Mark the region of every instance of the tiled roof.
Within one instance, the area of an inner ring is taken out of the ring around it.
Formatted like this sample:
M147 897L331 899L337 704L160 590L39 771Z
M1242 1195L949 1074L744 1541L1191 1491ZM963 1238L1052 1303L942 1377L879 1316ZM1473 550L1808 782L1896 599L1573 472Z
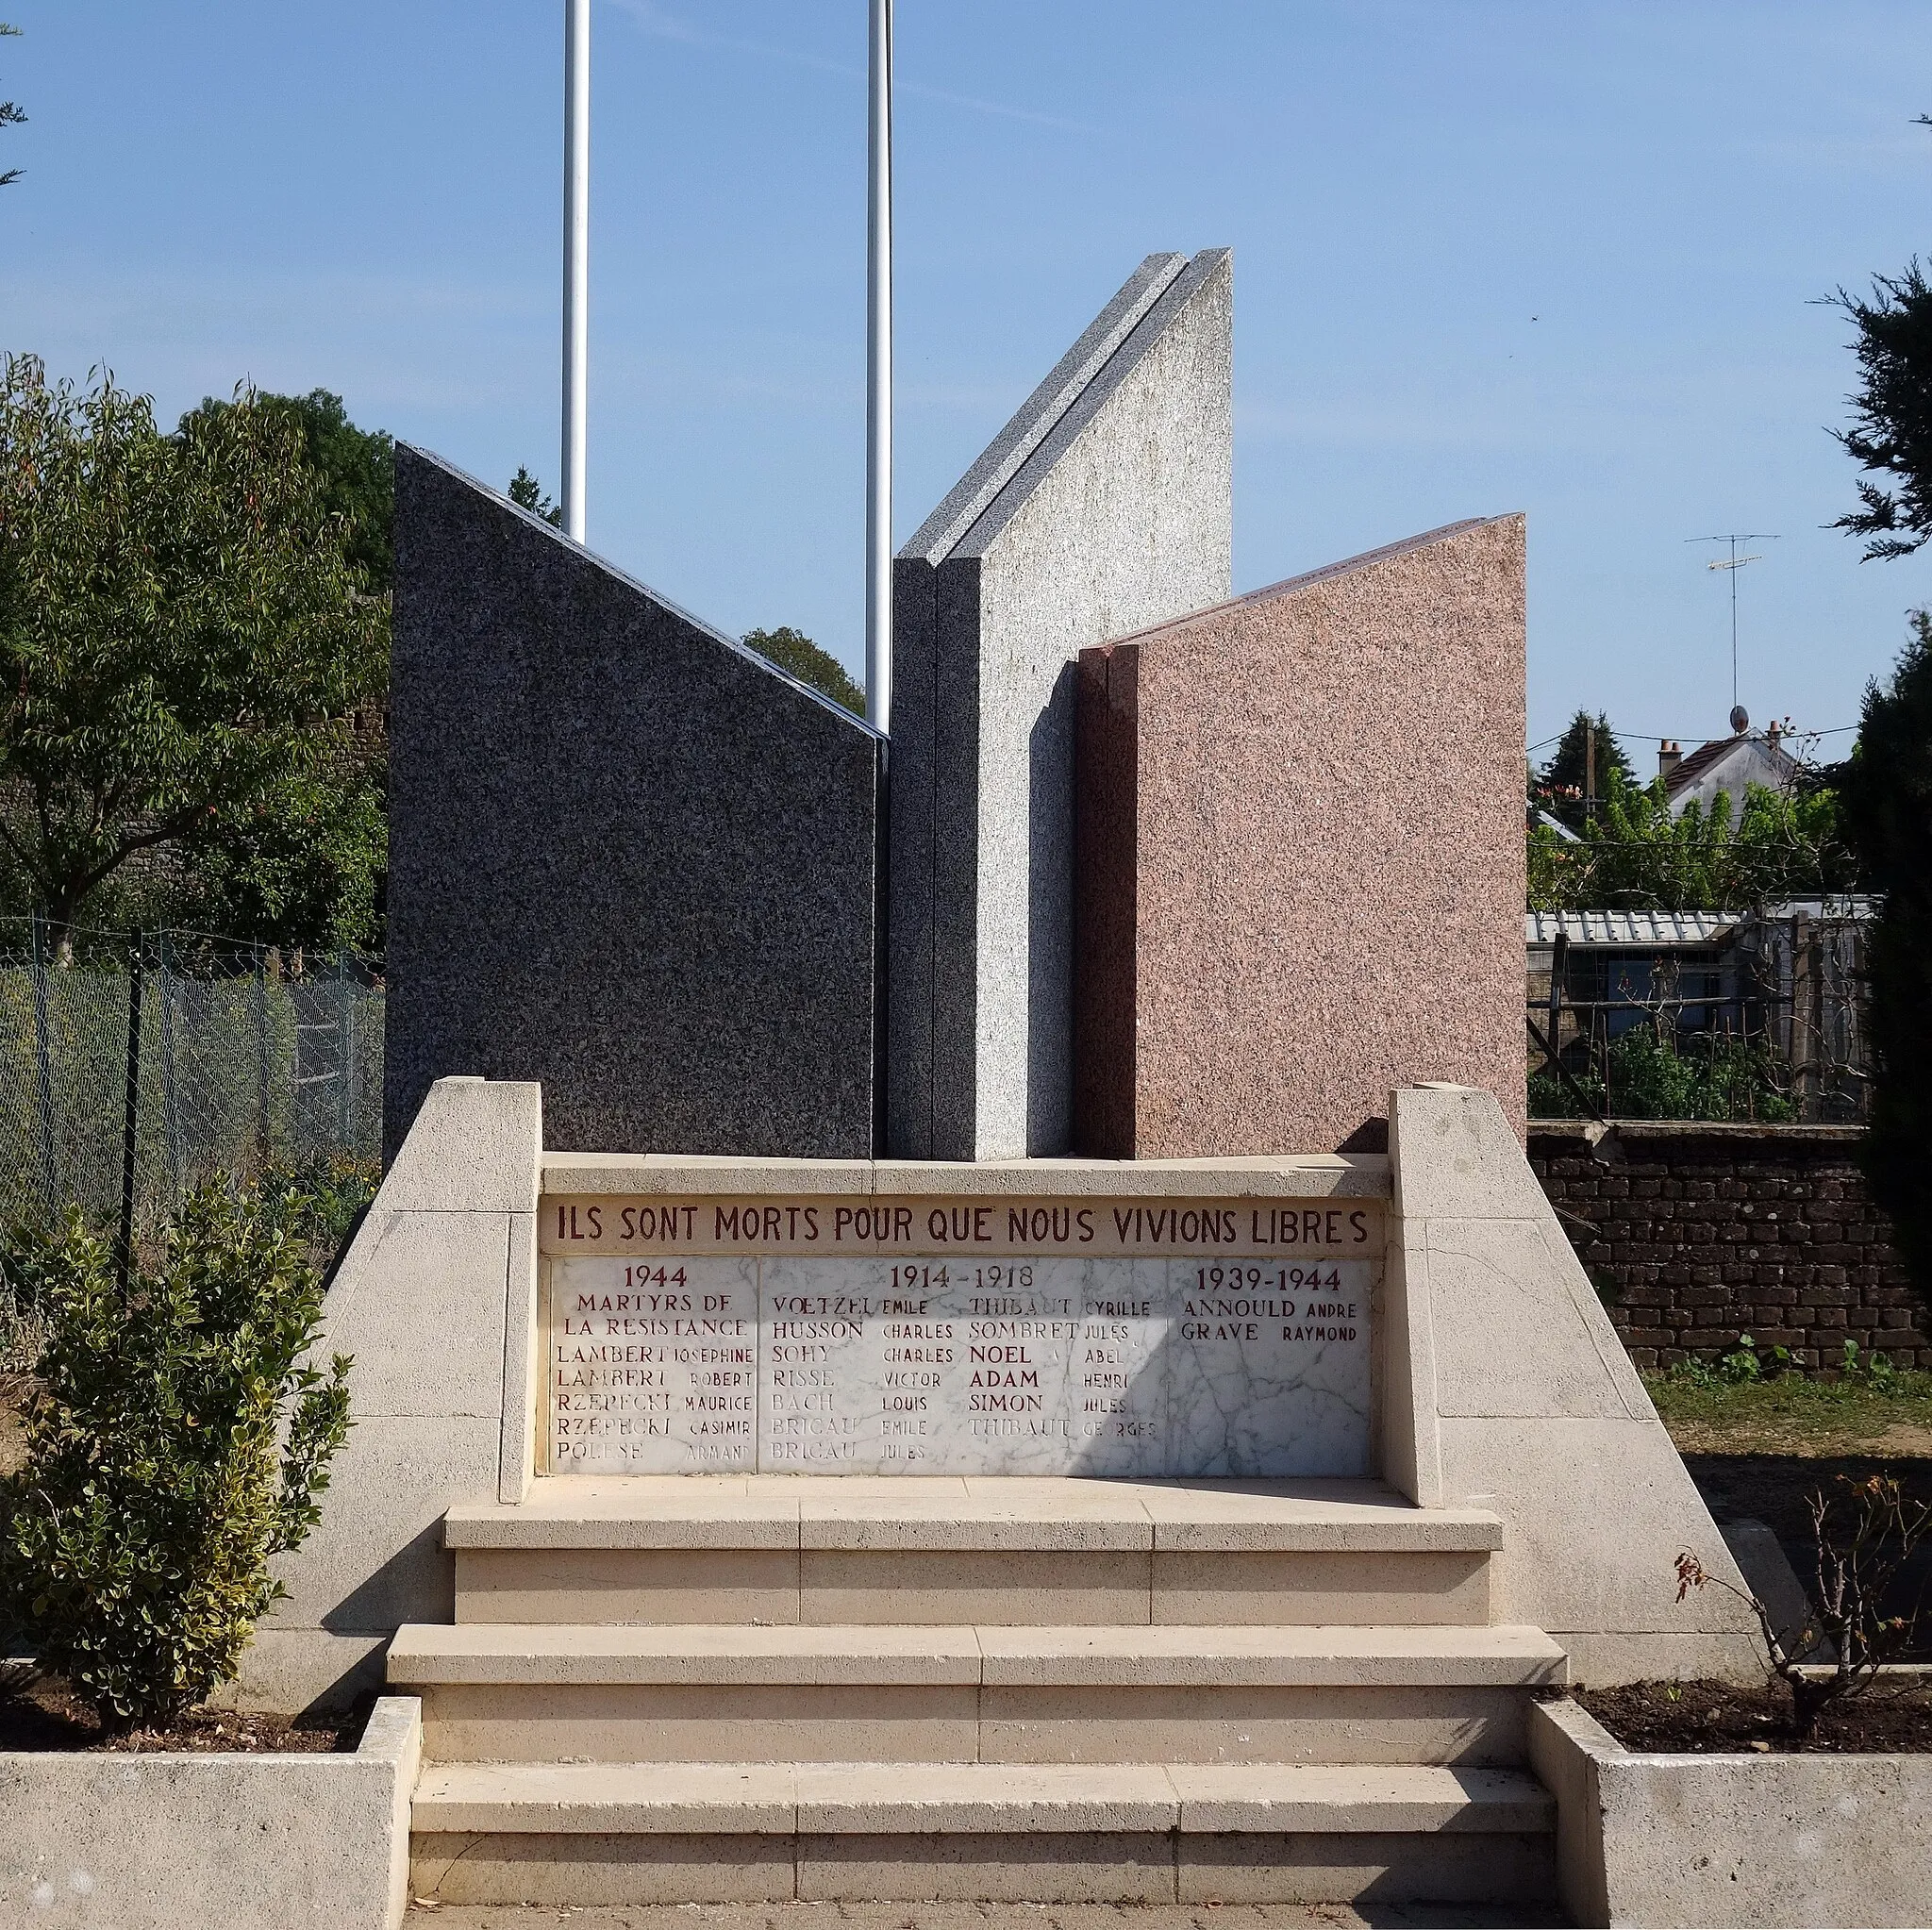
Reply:
M1683 756L1665 777L1666 791L1674 794L1715 763L1727 752L1744 740L1739 734L1722 740L1707 741L1695 750Z
M1749 733L1708 741L1684 756L1665 777L1666 794L1673 796L1718 763L1738 745L1754 740ZM1795 766L1795 761L1780 745L1772 743L1768 738L1756 739L1780 766Z

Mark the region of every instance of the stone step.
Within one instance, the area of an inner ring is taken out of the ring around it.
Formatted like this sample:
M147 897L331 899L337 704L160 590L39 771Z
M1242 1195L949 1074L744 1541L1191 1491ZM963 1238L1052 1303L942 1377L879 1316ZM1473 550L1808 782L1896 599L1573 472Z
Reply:
M1567 1682L1564 1651L1539 1629L1507 1626L835 1626L406 1625L390 1648L389 1681L423 1695L425 1754L437 1760L770 1761L1203 1762L1514 1762L1523 1759L1525 1692Z
M891 1763L506 1763L425 1767L412 1807L412 1891L451 1904L642 1905L668 1902L822 1900L1224 1901L1336 1903L1358 1899L1534 1904L1553 1899L1553 1800L1534 1778L1519 1772L1408 1766Z
M458 1622L908 1623L1384 1622L1479 1624L1491 1619L1491 1556L1502 1541L1499 1517L1479 1508L1421 1510L1380 1483L1366 1481L1139 1482L1020 1477L838 1477L780 1475L544 1479L523 1506L452 1508L443 1530L457 1565Z

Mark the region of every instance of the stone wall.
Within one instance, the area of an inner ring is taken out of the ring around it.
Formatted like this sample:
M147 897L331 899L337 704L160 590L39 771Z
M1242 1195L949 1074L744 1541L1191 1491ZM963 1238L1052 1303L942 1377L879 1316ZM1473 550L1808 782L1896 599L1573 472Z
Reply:
M1903 1270L1857 1166L1857 1128L1633 1122L1606 1128L1582 1123L1531 1122L1528 1158L1591 1275L1607 1299L1615 1326L1639 1367L1667 1367L1691 1355L1713 1358L1748 1331L1760 1346L1784 1345L1806 1367L1835 1364L1847 1339L1888 1353L1895 1365L1932 1369L1932 1323L1915 1310Z

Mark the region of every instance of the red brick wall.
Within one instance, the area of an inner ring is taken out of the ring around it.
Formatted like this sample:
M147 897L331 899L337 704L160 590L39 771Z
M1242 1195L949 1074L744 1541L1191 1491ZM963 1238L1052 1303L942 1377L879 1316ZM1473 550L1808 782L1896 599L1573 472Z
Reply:
M1872 1204L1857 1163L1857 1128L1627 1122L1592 1140L1580 1123L1531 1122L1528 1157L1607 1306L1636 1365L1667 1367L1690 1356L1715 1357L1748 1331L1761 1347L1782 1343L1803 1366L1835 1365L1846 1339L1888 1353L1895 1365L1932 1368L1932 1321L1915 1308L1882 1216Z

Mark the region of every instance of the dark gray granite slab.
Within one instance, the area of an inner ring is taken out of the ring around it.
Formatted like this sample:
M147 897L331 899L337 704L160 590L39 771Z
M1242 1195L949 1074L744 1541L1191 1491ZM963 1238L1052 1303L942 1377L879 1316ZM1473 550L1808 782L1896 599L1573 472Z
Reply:
M878 873L882 855L883 741L858 719L434 457L397 446L385 1137L395 1147L434 1078L452 1073L542 1082L546 1145L558 1150L865 1157L875 1149Z
M1231 573L1231 255L1150 255L895 558L886 1139L895 1156L973 1159L1064 1153L1071 1130L1074 666L1081 649L1226 599Z

